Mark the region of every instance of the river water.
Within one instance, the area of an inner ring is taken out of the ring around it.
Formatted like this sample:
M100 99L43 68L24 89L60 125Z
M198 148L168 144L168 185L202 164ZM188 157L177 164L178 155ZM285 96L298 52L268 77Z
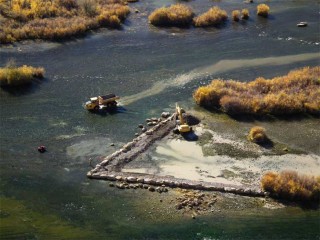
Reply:
M230 22L218 29L159 29L148 25L146 16L154 9L173 2L167 0L154 2L143 0L130 6L139 9L140 13L132 13L121 30L101 30L82 39L59 43L42 43L28 42L14 46L1 46L0 51L0 65L4 66L9 59L15 59L16 63L44 67L46 72L44 81L22 91L0 91L1 123L1 195L0 238L7 239L315 239L320 237L319 212L290 207L279 210L272 210L252 213L248 210L244 212L205 216L196 220L183 218L177 213L162 213L161 218L155 213L148 214L151 208L146 202L159 202L154 194L143 191L119 191L108 187L108 183L86 179L86 172L90 170L89 159L95 164L122 144L131 139L137 130L136 126L147 117L157 116L164 110L173 110L175 102L179 102L186 108L193 109L192 93L198 86L206 84L213 78L237 79L243 81L249 81L259 76L268 78L284 74L295 68L319 65L319 6L317 1L286 1L268 2L272 12L268 20L255 17L255 4L246 4L241 1L192 1L186 2L199 14L215 4L230 12L235 9L248 8L252 17L246 22L234 23ZM82 105L89 97L112 92L122 97L120 110L116 114L96 115L85 111ZM298 125L310 132L315 132L319 119L301 120L281 123L287 128ZM316 154L320 154L319 145L313 140L304 140L303 135L296 145ZM41 144L46 145L49 152L40 155L36 149ZM296 22L308 21L308 28L296 28Z

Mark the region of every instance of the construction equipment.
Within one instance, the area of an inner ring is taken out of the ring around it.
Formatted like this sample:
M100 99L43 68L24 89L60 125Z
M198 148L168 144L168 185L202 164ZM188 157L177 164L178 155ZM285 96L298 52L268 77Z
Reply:
M119 97L114 94L107 94L107 95L95 97L90 98L90 101L88 101L85 103L85 107L87 110L94 111L98 111L101 109L105 108L109 108L116 107L117 105L117 101L115 101L121 98Z
M176 103L176 115L178 116L179 122L178 127L178 131L181 133L186 133L192 131L192 128L185 122L183 117L182 114L184 112L182 108L179 107L178 103Z

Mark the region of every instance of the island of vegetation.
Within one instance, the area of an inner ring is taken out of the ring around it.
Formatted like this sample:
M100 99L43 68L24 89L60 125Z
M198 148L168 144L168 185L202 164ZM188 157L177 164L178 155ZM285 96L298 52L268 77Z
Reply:
M213 80L209 85L200 87L195 91L193 96L196 103L207 108L217 109L231 115L240 115L244 114L257 115L265 115L267 114L278 115L299 114L304 113L320 115L320 96L319 92L320 82L320 67L306 67L301 69L292 71L286 76L276 77L272 79L265 79L260 77L251 82L242 82L231 80L226 81L219 79Z
M320 198L320 176L317 177L298 174L297 172L293 171L283 171L279 173L269 172L264 175L261 180L261 184L262 188L270 193L274 197L294 201L300 201L306 203L311 201L314 202L319 202Z
M220 24L227 20L228 16L226 11L219 8L219 7L216 6L211 8L208 11L199 16L194 19L194 23L195 27L204 27L215 26Z
M45 72L44 68L38 67L38 68L30 66L24 65L20 67L17 67L13 65L9 65L3 68L0 68L0 86L18 86L30 84L33 80L38 79L42 79L44 76L44 72Z
M270 8L268 5L264 4L259 4L257 7L257 15L264 17L268 17Z
M102 27L119 28L127 16L130 12L129 7L121 0L98 0L96 1L90 0L5 0L0 0L0 43L11 43L16 41L32 39L60 40L83 34L90 30L97 29Z

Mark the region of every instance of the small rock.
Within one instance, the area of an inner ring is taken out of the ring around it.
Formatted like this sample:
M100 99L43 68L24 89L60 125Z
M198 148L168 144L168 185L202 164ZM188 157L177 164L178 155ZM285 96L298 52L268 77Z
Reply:
M147 188L149 189L148 190L152 192L156 191L155 190L155 188L151 186Z
M140 11L137 9L135 9L135 13L139 13Z
M149 186L145 184L143 186L144 189L148 189Z
M149 126L153 126L155 124L152 122L148 122L147 125Z
M162 198L161 200L160 198L160 202L163 202Z
M168 118L170 115L170 113L168 112L162 112L161 117L164 118Z
M139 137L139 133L138 133L133 134L137 137L138 135Z
M150 119L146 119L146 121L147 123L153 121Z
M142 132L146 132L147 130L147 128L143 127L141 130Z
M122 179L122 177L121 176L117 176L115 177L117 181L121 181Z
M138 126L139 128L143 128L144 127L143 124L139 124Z
M115 146L115 144L113 143L111 143L110 146Z
M109 183L110 188L111 187L112 187L116 186L112 183Z
M287 152L288 151L290 150L286 147L285 146L282 150Z
M136 182L137 180L137 178L135 177L129 176L127 179L128 182Z

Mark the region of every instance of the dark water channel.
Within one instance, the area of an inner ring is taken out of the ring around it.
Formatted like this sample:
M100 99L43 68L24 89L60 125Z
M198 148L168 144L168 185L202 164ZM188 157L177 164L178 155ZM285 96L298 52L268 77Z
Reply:
M140 10L139 14L132 13L122 31L102 30L83 39L62 43L25 43L12 47L4 46L0 48L0 66L5 65L8 60L13 58L17 63L45 67L46 79L23 91L0 91L1 122L0 127L1 189L0 238L5 239L319 239L319 211L288 208L259 213L243 212L218 216L213 214L196 220L182 218L178 213L148 214L150 207L145 202L159 203L153 193L132 190L123 192L108 187L107 183L86 179L86 172L90 170L89 158L95 163L125 142L131 139L137 130L136 126L146 118L158 115L164 110L172 110L177 100L187 108L194 108L192 93L196 87L207 83L214 77L238 79L242 81L249 81L259 76L272 77L284 74L294 68L319 65L319 1L287 1L267 2L271 8L270 19L260 19L255 16L255 4L250 5L237 1L193 1L187 2L198 14L216 3L229 12L238 8L249 8L252 18L247 22L234 23L230 22L220 29L159 29L149 26L145 14L156 8L172 1L143 1L130 5ZM123 97L121 101L122 107L118 113L102 115L90 114L81 106L89 97L111 92ZM311 132L316 130L318 119L300 120L301 126ZM313 142L306 150L320 155L319 145ZM47 145L48 152L40 155L35 149L42 144ZM308 28L296 28L296 22L309 21ZM284 123L288 129L290 123Z

